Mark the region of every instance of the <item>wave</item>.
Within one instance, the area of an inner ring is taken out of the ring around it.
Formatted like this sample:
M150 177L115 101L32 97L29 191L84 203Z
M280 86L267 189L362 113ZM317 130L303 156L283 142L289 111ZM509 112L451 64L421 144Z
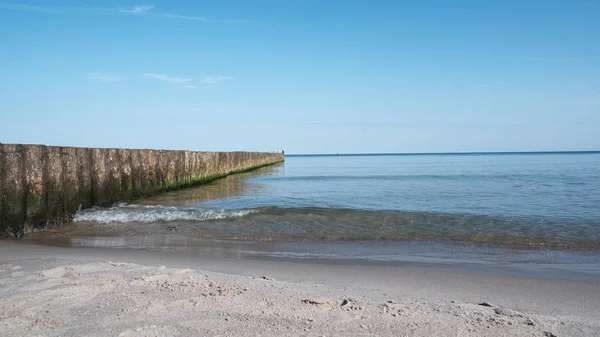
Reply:
M600 221L581 222L576 219L563 219L504 217L469 214L454 214L434 212L417 212L386 210L365 210L334 208L285 208L273 206L247 209L214 209L194 207L120 205L109 209L93 208L77 213L74 221L80 223L93 222L110 225L102 226L104 230L116 233L125 230L121 224L128 223L139 223L148 225L126 230L142 231L147 234L176 231L178 235L215 239L236 240L279 241L283 242L298 241L432 241L444 240L529 247L556 247L600 250L600 234L597 230Z
M233 210L215 209L193 208L187 208L167 206L133 205L123 204L109 208L103 208L95 207L78 212L73 219L74 222L94 222L107 224L108 223L129 223L133 222L142 223L184 221L201 221L222 219L240 217L259 211L257 210Z

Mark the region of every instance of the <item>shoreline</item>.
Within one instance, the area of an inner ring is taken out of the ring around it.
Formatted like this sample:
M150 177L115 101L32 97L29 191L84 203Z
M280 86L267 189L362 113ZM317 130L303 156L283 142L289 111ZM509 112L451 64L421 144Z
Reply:
M534 335L543 336L547 332L560 336L570 335L589 336L600 334L600 322L597 318L597 308L600 304L600 282L557 280L501 275L491 275L400 267L317 264L201 257L189 254L121 249L47 247L0 242L0 325L7 326L0 335L114 335L131 336L154 335L259 335L289 334L294 335L382 335L397 334L410 336L456 334L468 336ZM487 302L491 307L480 305Z
M14 243L20 245L38 245L50 247L64 247L102 249L116 249L130 251L153 251L195 256L202 259L221 258L229 258L241 261L277 261L282 262L352 266L353 265L399 267L434 270L457 270L463 272L476 274L507 275L551 279L562 279L600 281L600 253L596 251L584 251L546 248L522 249L474 243L459 243L443 241L368 242L362 241L306 241L298 242L276 241L228 240L202 238L166 232L141 235L133 233L121 236L79 235L66 236L58 233L47 233Z

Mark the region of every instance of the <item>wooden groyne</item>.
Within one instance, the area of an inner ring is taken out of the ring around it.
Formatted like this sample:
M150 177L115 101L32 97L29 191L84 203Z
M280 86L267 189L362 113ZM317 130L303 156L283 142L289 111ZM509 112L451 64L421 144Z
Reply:
M200 152L191 151L84 148L12 144L0 144L0 237L20 237L28 232L41 230L70 220L79 209L88 208L95 205L105 207L121 202L125 202L171 190L202 184L231 174L249 170L283 161L284 153L270 152Z

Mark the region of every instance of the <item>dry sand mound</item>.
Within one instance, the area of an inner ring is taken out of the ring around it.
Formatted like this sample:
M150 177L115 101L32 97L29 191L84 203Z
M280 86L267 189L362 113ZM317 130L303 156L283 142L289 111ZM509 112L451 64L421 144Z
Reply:
M382 302L374 292L341 289L333 285L280 282L267 276L248 277L195 270L145 266L127 263L76 263L64 260L50 261L57 267L46 269L47 261L42 259L26 260L27 268L9 264L0 265L0 336L164 336L235 335L380 336L600 336L600 322L581 320L575 317L550 317L498 307L491 303L472 303L421 301L409 298L390 298Z

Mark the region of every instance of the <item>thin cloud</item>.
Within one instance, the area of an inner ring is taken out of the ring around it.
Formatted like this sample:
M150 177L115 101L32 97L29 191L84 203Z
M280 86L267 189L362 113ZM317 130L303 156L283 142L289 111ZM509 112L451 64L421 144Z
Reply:
M221 83L226 80L231 79L231 77L223 76L205 76L201 81L202 83L207 84L217 84Z
M234 20L214 19L203 17L174 14L166 13L145 13L151 16L158 17L173 19L188 20L193 21L212 22L217 23L240 24L257 24L257 21L239 20Z
M111 8L93 7L69 6L54 6L32 5L28 5L9 3L0 2L0 9L17 11L34 12L50 14L77 14L86 13L100 15L105 15L113 13L116 13L116 10Z
M26 11L44 13L55 14L59 14L62 12L58 9L61 7L36 6L32 5L15 4L7 3L0 3L0 9L19 11Z
M91 73L86 75L89 79L96 80L104 82L118 82L122 80L123 78L116 76L111 75L94 73Z
M188 89L199 89L202 88L196 85L184 85L183 88Z
M154 9L154 6L152 5L146 5L142 6L136 6L132 8L134 9L128 10L120 10L120 12L127 13L135 14L139 14L146 13Z
M55 6L29 5L9 3L0 2L0 10L7 10L31 12L35 12L49 14L73 14L114 15L122 14L160 18L206 22L236 24L254 24L259 22L254 21L240 20L215 19L198 16L183 15L172 13L156 12L153 5L147 5L135 6L129 9L117 8L88 7L72 6Z
M186 78L181 78L171 77L165 74L147 73L145 73L141 76L170 83L177 84L185 83L194 81L192 80L194 79Z

